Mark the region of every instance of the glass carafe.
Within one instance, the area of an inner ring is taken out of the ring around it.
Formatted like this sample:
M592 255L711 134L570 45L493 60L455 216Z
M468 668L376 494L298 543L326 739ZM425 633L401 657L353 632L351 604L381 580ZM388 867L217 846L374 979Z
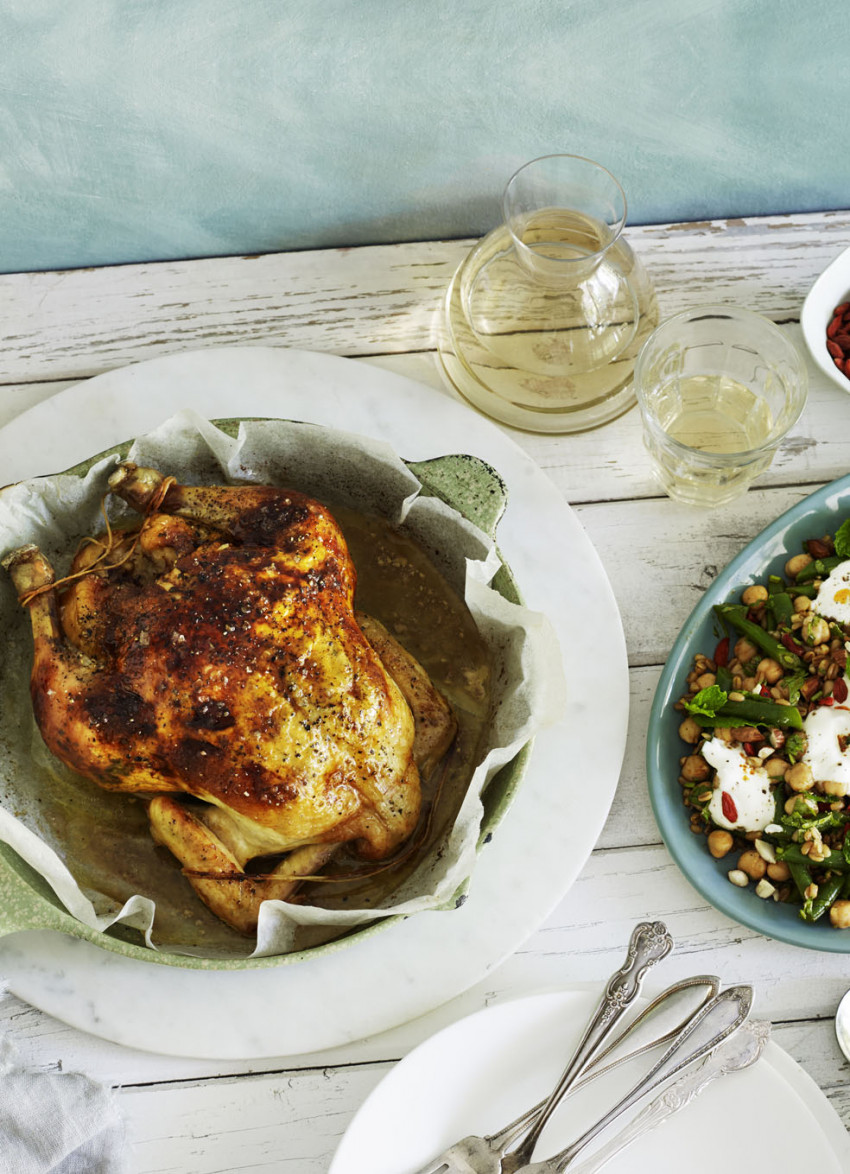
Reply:
M635 402L631 376L640 347L658 323L658 314L652 281L621 235L626 216L626 198L617 180L602 166L580 156L550 155L528 163L510 178L503 196L504 223L483 238L460 265L448 290L439 348L444 374L459 393L488 416L530 432L563 433L590 429L617 417Z

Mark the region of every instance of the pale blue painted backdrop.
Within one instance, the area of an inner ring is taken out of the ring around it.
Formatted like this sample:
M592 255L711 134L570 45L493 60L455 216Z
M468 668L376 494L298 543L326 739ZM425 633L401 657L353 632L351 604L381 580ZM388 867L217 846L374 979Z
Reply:
M626 187L632 223L848 206L850 202L850 6L836 0L355 0L0 0L0 271L479 234L494 224L502 183L520 162L554 150L588 155L607 165Z

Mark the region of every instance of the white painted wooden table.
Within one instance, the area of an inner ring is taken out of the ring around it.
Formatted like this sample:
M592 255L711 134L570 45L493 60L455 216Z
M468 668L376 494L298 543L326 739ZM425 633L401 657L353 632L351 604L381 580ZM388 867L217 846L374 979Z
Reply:
M694 512L661 497L650 477L635 410L599 431L566 438L512 434L570 501L601 556L619 603L627 637L631 678L631 719L626 758L616 798L599 843L575 886L540 930L481 984L425 1018L358 1044L311 1056L246 1063L173 1059L124 1049L67 1027L9 995L0 1000L0 1029L12 1037L28 1063L42 1069L80 1070L120 1087L132 1145L131 1169L142 1174L278 1171L323 1174L353 1113L394 1062L436 1029L492 1002L574 982L599 982L616 967L632 924L648 914L666 920L678 944L664 977L706 972L757 985L759 1013L773 1020L776 1039L814 1078L850 1127L848 1069L833 1038L832 1013L850 981L850 956L827 956L777 944L744 929L706 905L679 873L659 838L646 796L643 762L646 718L660 667L678 629L714 574L769 521L818 486L850 469L850 399L810 365L811 393L804 415L772 466L745 499L712 513ZM470 242L433 243L0 276L0 425L80 378L161 354L228 343L291 346L358 358L441 388L433 350L433 323L447 282ZM850 240L850 211L629 229L628 236L654 276L664 316L693 304L726 301L748 306L775 320L802 346L798 323L802 299L815 277Z

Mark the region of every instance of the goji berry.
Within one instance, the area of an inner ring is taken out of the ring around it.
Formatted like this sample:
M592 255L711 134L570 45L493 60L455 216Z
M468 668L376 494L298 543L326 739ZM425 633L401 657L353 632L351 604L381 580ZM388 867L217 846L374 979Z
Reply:
M721 797L721 806L724 817L733 824L737 822L738 818L737 808L731 796L726 792L722 792Z
M791 651L798 655L802 655L804 651L803 647L793 639L789 632L781 635L781 642Z

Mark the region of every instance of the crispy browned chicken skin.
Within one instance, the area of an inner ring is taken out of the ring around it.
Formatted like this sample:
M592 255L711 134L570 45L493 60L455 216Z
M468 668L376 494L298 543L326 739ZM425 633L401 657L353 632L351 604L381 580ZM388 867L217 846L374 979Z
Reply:
M6 560L18 592L31 610L35 649L31 689L36 719L47 745L65 764L108 789L156 793L148 808L153 835L178 857L197 892L221 918L247 933L255 928L260 901L289 895L303 877L322 867L339 844L349 843L367 860L384 860L413 833L420 810L419 765L429 771L446 751L457 729L451 712L422 669L375 620L353 614L355 570L337 523L323 506L300 493L265 487L182 487L153 470L125 463L110 476L110 489L146 516L139 529L119 535L105 559L102 545L88 543L77 554L71 572L90 571L58 590L52 587L53 571L36 547L24 547ZM249 859L286 853L283 860L260 878L244 875ZM181 791L206 802L201 807L173 797Z

